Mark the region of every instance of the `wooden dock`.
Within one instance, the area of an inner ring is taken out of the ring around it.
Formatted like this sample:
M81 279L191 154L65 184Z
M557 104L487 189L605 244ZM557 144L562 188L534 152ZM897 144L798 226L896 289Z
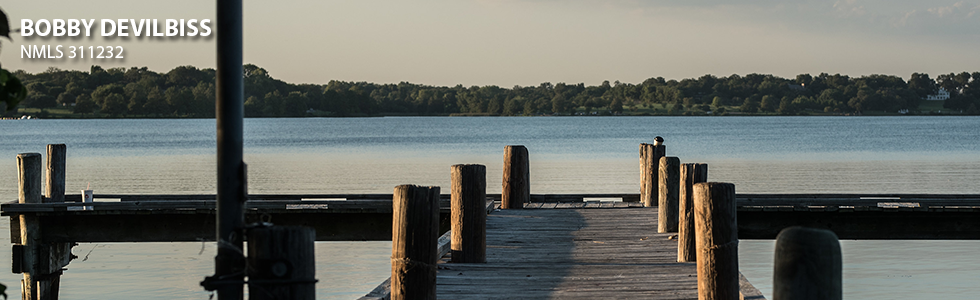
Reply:
M532 194L524 210L497 210L487 216L487 264L443 264L438 276L438 290L442 298L482 298L460 294L483 291L486 298L505 298L519 293L527 298L554 298L595 297L603 293L614 297L637 298L692 298L696 297L696 277L682 278L694 274L694 263L676 263L676 241L667 239L671 234L657 234L657 207L643 208L638 194L577 194L543 195ZM831 229L842 239L980 239L980 195L809 194L736 194L739 239L773 239L782 228L797 226ZM11 242L18 245L23 242L22 233L35 234L38 243L186 241L214 240L215 195L95 195L96 203L81 203L79 195L64 195L67 202L25 203L5 203L0 206L0 215L11 216ZM280 225L304 226L316 229L316 240L390 240L392 235L392 194L313 194L307 195L250 195L245 205L245 217L248 222L270 221ZM449 195L441 195L441 232L449 229ZM37 223L33 231L21 229L20 215L32 218ZM23 262L24 253L14 251L13 262ZM486 200L500 202L500 194L487 194ZM22 272L26 264L14 264L13 272Z
M640 207L629 209L557 209L577 207L629 207L630 203L611 203L553 204L537 206L556 209L498 210L487 216L487 264L466 264L444 263L439 268L437 280L437 296L442 299L514 299L523 298L546 299L550 298L573 299L629 298L638 299L696 299L698 294L695 263L677 263L676 239L668 239L675 234L657 233L657 208L643 208L641 203L631 204Z
M496 210L487 216L487 263L451 263L445 255L438 266L436 293L441 299L698 299L696 263L678 263L676 233L657 233L657 207L644 208L641 202L581 202L576 203L530 203L522 210ZM742 289L745 299L764 299L760 292L742 278ZM363 299L385 299L387 282Z

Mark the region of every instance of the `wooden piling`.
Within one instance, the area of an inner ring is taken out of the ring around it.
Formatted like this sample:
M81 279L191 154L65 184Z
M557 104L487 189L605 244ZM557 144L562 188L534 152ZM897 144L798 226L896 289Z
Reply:
M728 183L707 182L694 184L694 207L697 255L698 296L700 300L720 300L739 299L738 244L735 193L735 185Z
M649 174L647 160L647 156L649 153L648 146L650 145L646 143L641 143L639 147L639 154L640 176L640 200L641 202L648 198L648 182L647 177Z
M270 300L274 299L307 300L315 299L316 291L314 242L316 234L314 228L294 226L269 226L249 229L247 235L248 245L248 266L247 270L249 295L249 300Z
M665 155L665 145L642 144L641 147L645 146L645 154L641 154L642 161L641 166L641 201L645 207L652 207L659 204L659 192L656 190L659 182L659 159Z
M658 232L662 233L678 231L679 213L679 168L680 162L677 157L661 157L658 163L659 168L658 179Z
M43 286L38 284L39 270L39 263L44 258L38 257L40 246L40 231L38 219L35 215L20 215L20 244L22 248L21 257L13 257L14 261L19 258L23 275L21 284L23 299L36 300L42 294L51 294L38 291ZM22 153L17 155L18 177L18 203L42 203L42 184L41 173L42 165L40 153ZM45 283L43 287L48 287Z
M453 165L451 171L451 255L453 263L485 263L486 256L486 169L484 165L473 164L471 165Z
M528 151L525 146L519 145L507 145L504 150L504 159L501 201L501 208L506 209L522 209L525 203L528 203L530 199L529 170L529 162Z
M17 155L18 175L18 199L19 203L42 203L41 158L41 154L37 153L22 153Z
M64 202L66 169L66 144L48 144L47 149L46 180L45 198L44 202L59 203Z
M39 281L40 299L58 299L61 271L71 260L71 251L72 243L49 243L39 246L42 254L38 266L37 274L44 274L45 280ZM47 148L44 197L41 202L50 203L60 203L65 202L66 154L66 144L48 144Z
M793 299L816 300L837 300L842 299L842 258L839 242L836 234L829 230L800 227L790 227L782 230L777 236L774 257L773 300Z
M439 187L424 187L412 185L401 185L394 188L393 202L391 300L414 299L436 299L436 269L438 241Z
M699 163L687 163L680 166L680 172L679 195L679 212L678 235L678 262L692 262L696 261L695 228L695 223L693 215L693 184L707 181L707 164Z

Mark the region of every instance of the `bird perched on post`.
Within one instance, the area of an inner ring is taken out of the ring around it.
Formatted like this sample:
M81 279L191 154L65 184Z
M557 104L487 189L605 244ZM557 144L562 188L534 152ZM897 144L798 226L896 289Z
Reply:
M659 146L663 144L664 139L660 136L656 136L655 139L653 146Z

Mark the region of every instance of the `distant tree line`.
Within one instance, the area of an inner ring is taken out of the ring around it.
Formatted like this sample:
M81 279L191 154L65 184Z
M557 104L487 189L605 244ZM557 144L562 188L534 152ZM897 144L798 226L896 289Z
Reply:
M779 114L792 115L809 112L861 113L868 111L916 111L926 96L936 93L941 86L953 96L944 103L947 109L976 112L980 102L980 72L942 74L933 79L927 74L913 73L908 81L893 75L871 75L856 78L838 74L798 75L793 79L761 74L735 75L717 77L712 75L680 80L667 80L661 77L648 79L638 84L605 81L595 86L562 83L504 88L497 86L432 86L403 82L396 84L332 81L326 84L291 84L271 77L265 69L249 64L244 67L246 117L419 115L446 115L450 114L495 115L589 114L596 111L605 114L629 113L653 104L660 104L668 114L701 114L705 111L723 112L725 108L745 114ZM31 108L70 107L75 114L90 114L94 112L113 117L214 117L215 104L215 70L181 66L164 73L153 72L144 67L104 69L93 65L89 72L53 68L35 75L18 70L15 75L23 81L29 92L20 105Z

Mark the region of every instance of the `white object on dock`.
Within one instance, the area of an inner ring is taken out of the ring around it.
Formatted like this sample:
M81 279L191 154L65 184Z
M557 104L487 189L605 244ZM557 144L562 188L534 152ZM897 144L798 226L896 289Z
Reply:
M93 190L87 189L85 190L81 190L82 194L82 202L85 203L90 203L94 202L94 197ZM83 210L93 210L93 206L85 206L84 205Z

